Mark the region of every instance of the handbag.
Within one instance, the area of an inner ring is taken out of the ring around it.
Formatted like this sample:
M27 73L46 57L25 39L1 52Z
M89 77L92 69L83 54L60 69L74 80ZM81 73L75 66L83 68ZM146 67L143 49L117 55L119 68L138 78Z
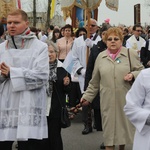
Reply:
M61 126L62 128L66 128L71 126L71 120L70 122L68 111L66 107L62 107L61 112Z
M128 53L128 56L130 68L130 73L132 71L131 66L131 62L130 55L129 48L127 49ZM132 83L133 84L135 79L134 78L130 81L129 82L132 87Z
M58 93L58 92L55 86L54 86L57 94L58 96L59 102L61 106L61 128L66 128L71 126L71 122L69 118L69 114L66 106L63 106L59 96Z

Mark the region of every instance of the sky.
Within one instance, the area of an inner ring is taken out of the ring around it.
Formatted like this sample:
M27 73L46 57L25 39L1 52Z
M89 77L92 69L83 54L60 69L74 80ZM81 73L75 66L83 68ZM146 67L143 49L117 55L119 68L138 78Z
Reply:
M101 24L103 23L105 19L109 18L110 20L110 24L112 25L116 25L123 24L128 26L133 25L134 25L134 5L137 4L141 4L141 25L145 25L146 24L150 25L150 5L149 8L145 6L145 0L119 0L119 7L117 12L109 9L110 8L107 8L105 4L105 0L102 0L102 1L98 9L98 23Z

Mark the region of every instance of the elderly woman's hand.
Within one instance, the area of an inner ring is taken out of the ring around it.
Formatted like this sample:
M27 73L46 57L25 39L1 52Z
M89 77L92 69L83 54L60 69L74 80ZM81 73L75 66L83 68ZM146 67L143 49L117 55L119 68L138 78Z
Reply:
M63 78L63 81L65 86L68 85L69 85L70 81L69 77L67 76Z
M132 80L134 77L132 73L128 73L128 74L124 76L124 80L127 81L132 81Z
M86 100L82 98L81 97L80 102L83 106L86 106L90 104L91 103Z

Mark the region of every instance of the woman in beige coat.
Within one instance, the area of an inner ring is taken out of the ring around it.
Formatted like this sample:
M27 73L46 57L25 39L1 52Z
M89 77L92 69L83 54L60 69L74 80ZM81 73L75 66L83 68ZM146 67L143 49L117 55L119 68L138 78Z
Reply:
M105 36L105 41L107 45L108 49L105 51L100 53L96 60L92 78L86 91L81 99L82 105L88 105L94 98L100 89L100 102L102 118L103 131L104 141L106 148L106 150L115 150L115 145L119 145L119 150L124 150L126 144L131 144L133 141L134 132L134 128L131 124L126 117L124 113L123 108L125 104L125 97L127 93L131 86L130 81L134 80L140 71L143 67L140 62L137 54L134 50L130 49L129 52L131 60L131 73L130 70L128 50L124 47L122 47L122 43L123 39L122 32L120 29L113 27L115 28L110 28L107 32Z

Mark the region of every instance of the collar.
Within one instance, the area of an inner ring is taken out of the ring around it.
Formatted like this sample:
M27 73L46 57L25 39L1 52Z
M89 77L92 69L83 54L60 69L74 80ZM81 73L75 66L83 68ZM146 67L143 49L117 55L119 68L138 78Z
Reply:
M31 29L29 28L27 28L22 34L13 36L13 39L12 36L8 35L7 38L7 46L6 44L7 48L15 48L20 49L24 48L25 44L25 42L31 39L36 38L35 34L29 30Z
M57 67L62 67L62 65L63 63L57 59Z
M117 58L121 56L123 56L128 57L127 50L126 48L122 46L121 50L116 58ZM107 50L104 51L100 54L102 54L102 58L104 58L109 57L107 51Z

